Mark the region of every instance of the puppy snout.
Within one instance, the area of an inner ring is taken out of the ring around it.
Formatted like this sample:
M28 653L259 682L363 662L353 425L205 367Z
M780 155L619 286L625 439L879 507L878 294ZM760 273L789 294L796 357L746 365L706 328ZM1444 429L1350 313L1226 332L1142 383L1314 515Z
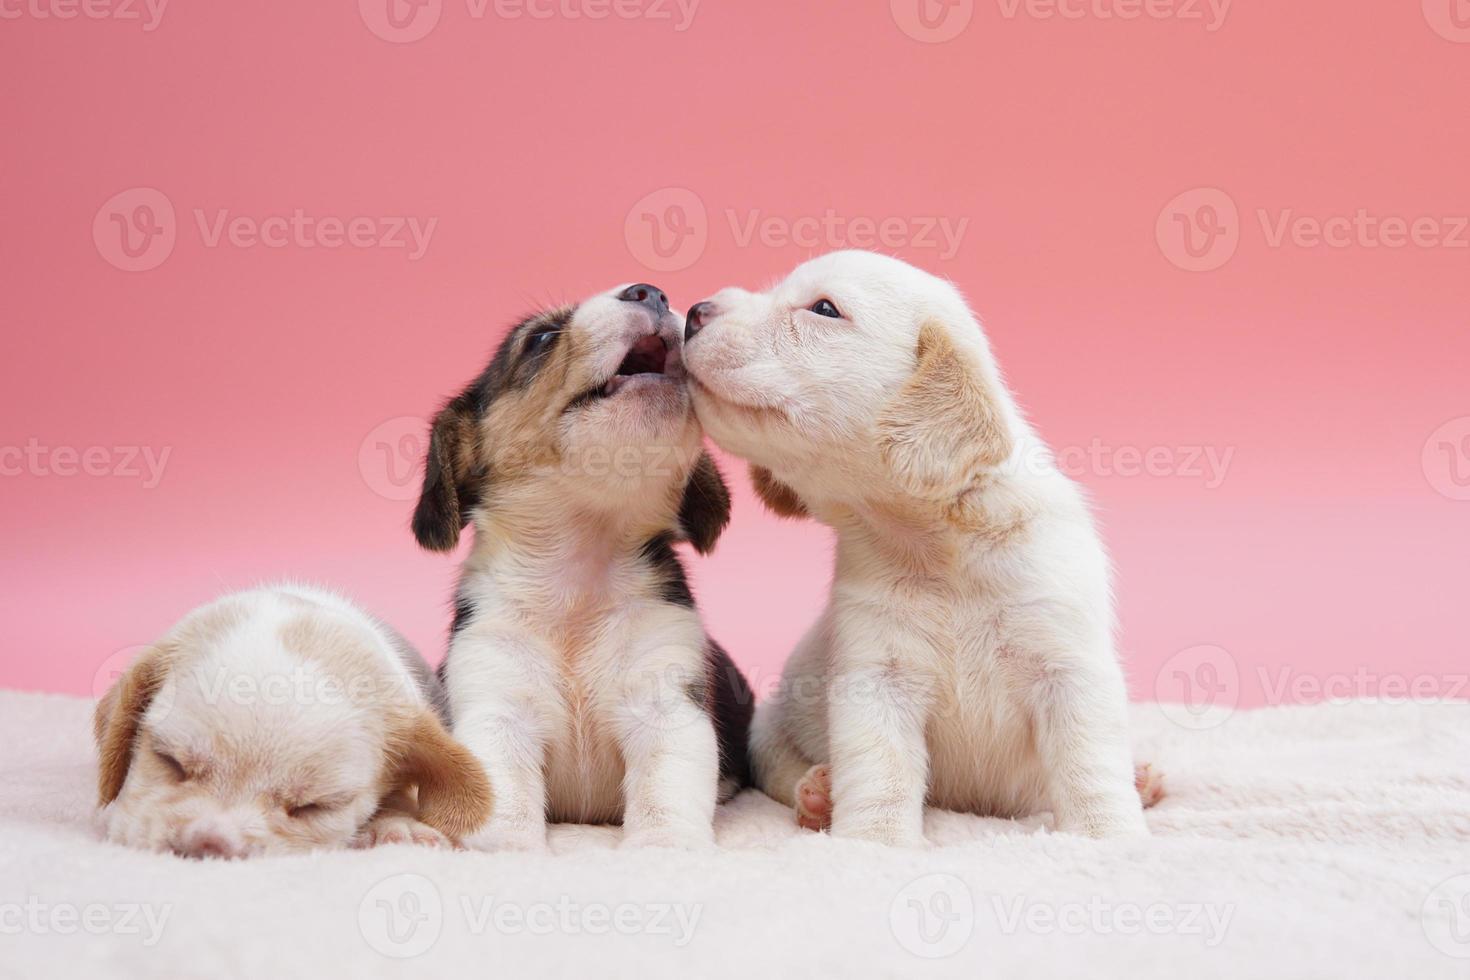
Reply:
M715 314L715 306L708 301L702 301L692 306L687 315L684 337L686 343L696 335Z
M657 287L646 283L640 283L630 286L619 294L617 298L622 301L639 304L647 308L656 321L670 310L669 303L665 293Z
M196 821L186 827L175 844L174 850L182 856L194 858L208 858L231 859L241 857L245 854L245 842L238 832L214 822Z

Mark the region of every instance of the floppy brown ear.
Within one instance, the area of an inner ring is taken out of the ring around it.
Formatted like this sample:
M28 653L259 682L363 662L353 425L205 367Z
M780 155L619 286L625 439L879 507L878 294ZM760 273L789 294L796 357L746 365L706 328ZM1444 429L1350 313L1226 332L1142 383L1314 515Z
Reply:
M913 493L924 496L945 497L957 494L984 468L998 466L1010 456L1014 442L1003 421L999 405L973 356L956 345L940 322L929 321L921 328L916 349L917 366L911 378L884 409L877 424L880 452L900 482Z
M456 403L452 403L435 416L426 457L423 486L412 520L413 533L421 546L428 550L444 552L453 550L468 519L469 511L476 503L477 491L469 482L475 434L473 417Z
M139 724L150 703L162 684L167 671L166 654L161 648L151 647L141 654L98 704L94 716L94 732L99 754L99 774L98 778L99 806L105 806L117 798L123 787L130 767Z
M713 459L706 452L702 452L685 486L679 509L678 518L682 537L690 542L699 554L710 554L730 519L731 499L727 487Z
M749 468L754 490L768 509L779 516L790 518L801 518L810 516L808 510L795 491L775 478L771 471L763 467L753 465Z
M416 784L418 801L418 819L452 838L458 839L482 826L490 816L493 799L490 783L480 762L460 743L449 734L432 711L426 709L419 714L412 725L398 737L390 748L397 759L401 782Z

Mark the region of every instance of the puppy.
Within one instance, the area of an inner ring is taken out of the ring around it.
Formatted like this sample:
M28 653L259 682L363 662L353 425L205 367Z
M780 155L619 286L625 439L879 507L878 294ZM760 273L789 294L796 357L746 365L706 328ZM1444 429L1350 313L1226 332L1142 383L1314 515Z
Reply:
M751 733L755 781L767 794L797 808L800 822L842 836L900 845L921 842L923 804L1008 818L1051 809L1059 829L1098 838L1145 834L1127 733L1125 683L1114 649L1108 562L1080 490L1061 473L1014 403L974 317L952 285L890 257L843 251L805 263L768 293L727 289L689 310L684 354L697 415L716 444L750 461L756 491L778 515L810 516L836 530L835 577L825 611L791 655L779 690L758 709Z
M136 660L96 707L94 729L100 757L99 793L108 839L125 845L195 857L233 858L340 846L400 842L443 844L483 823L491 810L491 790L480 764L448 735L436 711L437 681L406 642L344 599L313 588L277 586L229 595L190 613Z
M723 650L706 636L673 544L682 541L707 554L729 520L730 500L689 404L679 352L683 323L656 287L639 284L529 317L512 329L483 373L441 411L433 423L422 493L413 518L414 533L425 549L450 551L469 522L475 527L474 543L461 569L448 656L441 670L455 719L455 734L497 777L497 808L490 822L465 842L482 850L544 848L547 821L623 822L625 844L691 847L711 843L714 810L747 779L746 742L753 702L748 686Z

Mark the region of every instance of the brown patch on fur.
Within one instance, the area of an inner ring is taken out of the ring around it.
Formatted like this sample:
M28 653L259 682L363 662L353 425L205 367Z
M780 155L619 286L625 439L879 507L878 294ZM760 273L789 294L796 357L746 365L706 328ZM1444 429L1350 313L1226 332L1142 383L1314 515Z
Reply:
M418 820L457 840L481 826L489 819L493 803L491 785L479 761L447 732L431 710L425 708L406 724L401 724L390 734L389 751L396 764L396 780L400 785L411 784L417 787Z
M99 773L98 777L99 807L111 803L121 792L131 764L140 721L163 682L169 665L169 655L165 649L155 646L143 652L99 703L94 715L94 735L99 749Z
M416 700L416 695L406 682L385 663L377 648L378 638L355 623L339 620L326 613L315 610L292 618L282 625L279 636L282 646L303 660L317 665L341 685L344 693L359 703L390 706Z
M775 478L771 471L763 467L751 465L750 472L753 486L758 496L768 509L779 516L793 519L809 517L809 512L795 491Z
M944 326L932 320L921 327L916 350L917 365L914 374L881 414L877 425L880 451L898 479L911 492L925 497L946 498L959 494L983 469L1001 464L1010 454L1015 446L1001 419L998 406L978 366L953 342Z

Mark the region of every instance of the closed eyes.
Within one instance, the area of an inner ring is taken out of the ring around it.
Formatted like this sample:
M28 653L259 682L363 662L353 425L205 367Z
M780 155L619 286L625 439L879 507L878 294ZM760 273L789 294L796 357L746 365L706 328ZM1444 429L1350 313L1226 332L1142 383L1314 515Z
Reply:
M344 807L349 800L343 799L324 799L287 807L286 812L291 819L310 819L314 817L324 816Z
M171 773L179 781L188 781L189 775L184 766L172 755L159 749L155 748L154 753L156 757Z

